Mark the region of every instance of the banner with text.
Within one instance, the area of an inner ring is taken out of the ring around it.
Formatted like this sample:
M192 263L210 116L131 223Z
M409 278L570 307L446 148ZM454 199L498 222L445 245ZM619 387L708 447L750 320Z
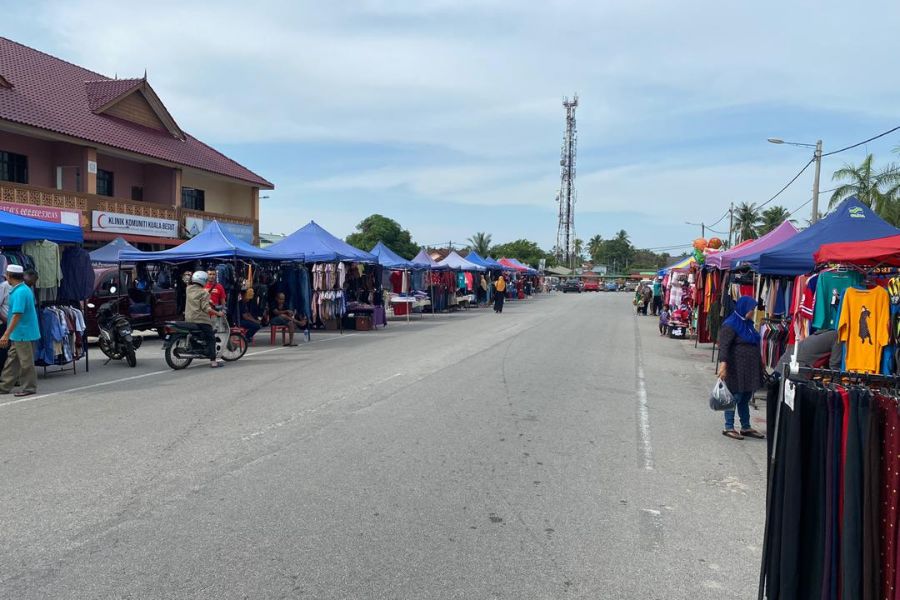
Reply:
M49 222L71 225L81 227L81 211L73 210L59 209L51 207L38 206L4 202L0 202L0 210L6 211L17 215L36 219Z
M178 238L178 222L174 220L139 216L101 211L92 211L92 230L98 232L118 233L149 236L171 238Z
M248 243L252 244L254 240L254 229L252 225L218 221L219 226L239 239ZM185 217L185 226L188 237L193 237L203 231L207 225L213 221L212 219L205 219L197 217Z

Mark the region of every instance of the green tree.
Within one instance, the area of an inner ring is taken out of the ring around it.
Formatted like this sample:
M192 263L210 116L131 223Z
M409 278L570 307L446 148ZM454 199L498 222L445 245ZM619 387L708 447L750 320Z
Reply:
M576 238L574 244L574 250L575 254L576 262L583 261L584 257L583 255L584 251L584 242L581 238Z
M733 229L737 232L738 242L756 238L757 236L757 231L760 221L759 209L755 205L744 202L737 207L734 213L734 218Z
M761 213L757 233L760 236L765 235L776 228L789 218L790 215L789 210L781 206L772 206Z
M874 154L868 154L864 160L858 165L847 163L832 174L832 181L843 182L833 193L829 203L829 209L851 196L856 196L859 200L885 219L889 221L896 216L897 210L896 204L900 185L900 169L892 163L880 169L874 168Z
M491 248L490 255L496 259L503 258L514 258L533 267L537 267L541 258L547 258L549 266L551 263L551 254L541 249L538 244L532 241L523 239L519 239L508 243L496 245Z
M410 232L404 229L394 220L379 214L373 214L361 221L356 227L357 231L349 235L346 239L347 243L364 250L370 250L380 241L399 255L407 259L413 258L419 252L419 247L413 242Z
M468 239L470 249L474 251L483 257L486 257L490 251L492 238L491 234L482 232L478 232Z
M587 246L587 251L591 261L596 264L601 262L603 246L603 240L601 235L595 235L589 239Z

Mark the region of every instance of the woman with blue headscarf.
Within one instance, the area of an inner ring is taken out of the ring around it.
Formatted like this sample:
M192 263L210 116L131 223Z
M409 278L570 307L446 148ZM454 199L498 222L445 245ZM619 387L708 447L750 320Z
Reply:
M736 303L734 312L722 323L719 333L720 358L719 377L723 379L733 395L741 425L740 431L735 429L735 410L728 410L724 412L725 426L722 434L738 441L747 437L762 439L766 436L751 427L749 405L753 393L764 385L765 370L762 362L760 344L760 333L755 329L752 317L757 304L754 298L743 295Z

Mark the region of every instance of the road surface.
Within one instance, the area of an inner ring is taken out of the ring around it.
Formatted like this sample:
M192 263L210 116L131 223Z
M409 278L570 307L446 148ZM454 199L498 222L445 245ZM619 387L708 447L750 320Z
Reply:
M713 376L708 350L658 336L655 318L634 316L629 293L555 295L507 305L502 316L484 309L391 324L385 331L313 335L313 343L294 348L268 347L265 332L243 360L214 371L203 364L176 374L165 367L158 342L150 339L139 353L139 368L94 360L90 375L59 375L39 380L40 394L25 401L0 396L0 595L4 598L133 598L692 599L755 598L764 514L765 441L732 441L721 436L721 418L705 404Z

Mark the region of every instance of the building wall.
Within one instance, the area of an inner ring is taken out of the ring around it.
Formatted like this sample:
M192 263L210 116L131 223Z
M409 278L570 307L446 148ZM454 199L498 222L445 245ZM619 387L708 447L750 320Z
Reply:
M55 167L62 166L62 189L68 191L82 192L86 191L85 181L84 154L83 147L63 142L53 142L53 170L51 187L56 187L56 180Z
M29 185L45 187L55 187L55 167L53 159L53 143L12 133L0 131L0 150L21 154L28 157Z
M254 218L254 188L248 184L244 185L225 181L196 171L185 169L182 173L182 186L205 190L205 205L206 211L239 217L248 218Z
M97 168L113 172L113 187L114 197L129 200L131 199L131 189L133 186L144 187L144 176L143 165L140 163L116 157L105 155L97 153Z
M175 168L161 166L147 163L143 165L144 197L144 201L174 206L176 205L176 176L178 172ZM177 189L177 193L180 195L180 189Z

